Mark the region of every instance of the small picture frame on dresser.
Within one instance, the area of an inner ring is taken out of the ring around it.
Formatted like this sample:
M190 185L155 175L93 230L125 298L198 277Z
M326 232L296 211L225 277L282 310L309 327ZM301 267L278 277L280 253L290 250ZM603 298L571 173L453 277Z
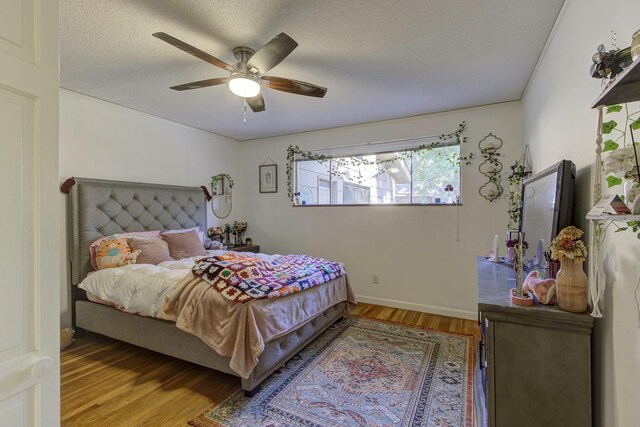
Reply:
M277 193L277 164L272 164L268 165L259 165L259 193Z

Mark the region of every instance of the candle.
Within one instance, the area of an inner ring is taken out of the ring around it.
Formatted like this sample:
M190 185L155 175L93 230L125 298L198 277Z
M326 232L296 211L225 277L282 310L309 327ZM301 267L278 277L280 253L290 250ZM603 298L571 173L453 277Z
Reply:
M493 241L492 252L492 258L493 260L497 260L498 258L498 242L499 236L496 234L494 237Z

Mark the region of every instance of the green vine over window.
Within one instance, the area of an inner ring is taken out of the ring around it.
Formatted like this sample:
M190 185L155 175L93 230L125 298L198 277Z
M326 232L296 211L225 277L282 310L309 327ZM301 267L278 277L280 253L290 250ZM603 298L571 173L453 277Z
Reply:
M226 178L229 182L229 188L233 188L234 184L233 180L229 174L223 173L222 174L218 174L214 176L212 176L211 181L211 187L213 192L214 190L212 189L216 188L218 182L223 182Z
M439 135L437 141L400 152L394 156L381 159L371 160L358 156L333 158L333 164L329 165L331 158L325 155L302 150L297 146L290 145L287 149L287 157L286 170L288 195L291 200L294 192L293 186L294 164L296 157L311 161L316 161L329 167L329 175L333 177L346 177L345 172L340 170L347 167L355 168L358 172L358 176L352 177L360 184L364 181L375 178L381 174L388 173L388 169L394 162L409 159L414 151L431 150L442 146L451 140L455 140L456 144L460 145L467 142L467 137L463 135L466 128L466 122L463 121L455 132ZM453 164L459 166L463 164L470 165L474 156L473 152L465 156L456 153L447 159ZM360 171L362 166L375 166L377 170L372 176L364 177Z

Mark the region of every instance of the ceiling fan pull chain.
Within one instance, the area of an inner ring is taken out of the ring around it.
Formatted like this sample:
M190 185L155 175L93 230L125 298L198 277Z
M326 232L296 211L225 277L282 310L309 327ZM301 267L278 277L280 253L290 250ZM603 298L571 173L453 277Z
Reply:
M246 116L247 112L247 103L246 98L243 98L243 124L247 125L246 124L247 120Z

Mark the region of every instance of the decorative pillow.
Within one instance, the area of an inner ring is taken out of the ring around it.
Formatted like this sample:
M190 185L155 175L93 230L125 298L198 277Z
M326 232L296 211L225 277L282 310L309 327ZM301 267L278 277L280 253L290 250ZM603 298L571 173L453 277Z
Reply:
M196 230L191 230L183 232L165 232L161 233L161 238L167 242L169 248L170 256L175 260L197 256L203 256L207 254L206 250L202 244Z
M132 237L127 239L127 243L132 251L141 251L137 258L137 264L152 264L156 265L165 261L172 261L167 242L159 238Z
M192 230L196 231L201 242L204 246L206 236L204 232L200 230L200 228L196 226L188 229L183 229L171 230L163 231L162 233L166 234L181 233L187 232Z
M99 270L137 263L136 262L137 255L141 252L137 251L132 253L130 247L128 246L126 238L122 237L103 240L101 244L98 247L96 253L96 263Z
M130 232L118 234L113 235L100 238L90 245L90 250L91 264L95 270L99 270L96 260L96 253L98 248L103 241L121 237L129 238L130 237L154 237L159 238L160 234L160 231L145 231L143 232Z

